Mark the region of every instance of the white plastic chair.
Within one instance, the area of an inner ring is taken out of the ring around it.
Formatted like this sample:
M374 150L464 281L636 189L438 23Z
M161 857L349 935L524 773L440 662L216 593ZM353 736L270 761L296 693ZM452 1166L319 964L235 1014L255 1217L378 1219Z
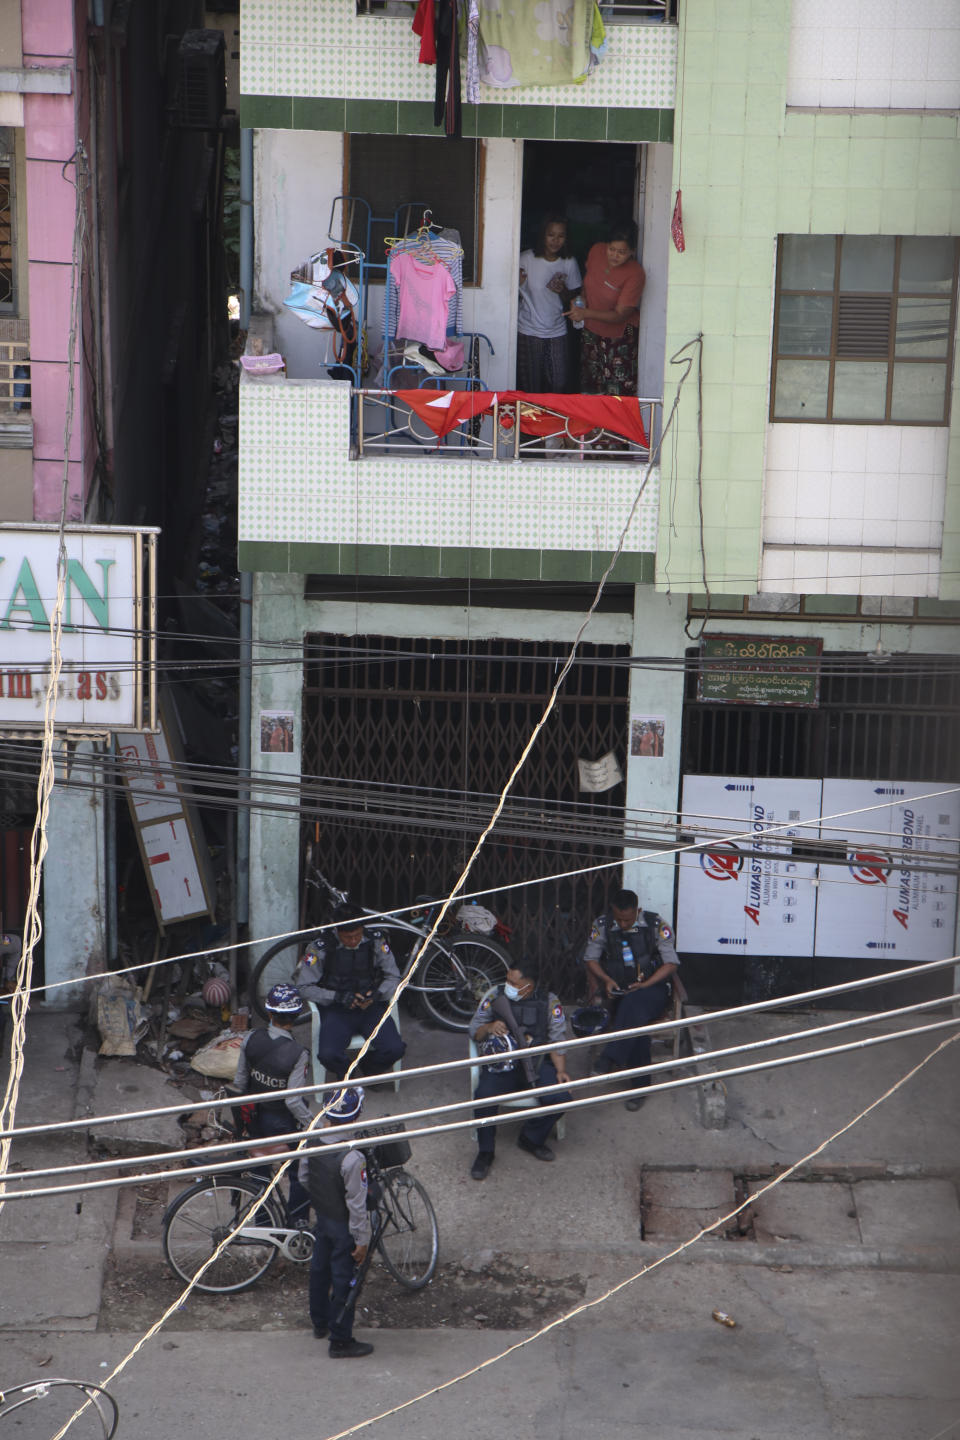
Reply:
M502 1109L513 1110L526 1110L532 1108L539 1108L535 1090L508 1100L497 1100L495 1096L490 1098L489 1102L479 1102L492 1104L497 1103ZM481 1066L470 1066L470 1092L472 1097L478 1086ZM558 1140L565 1138L565 1116L561 1115L555 1118L555 1135ZM469 1041L469 1057L476 1060L479 1052L472 1036ZM498 987L490 987L481 999L480 1004L494 994ZM477 1125L471 1128L471 1138L477 1140ZM552 1103L553 1097L547 1097L548 1103Z
M318 1049L322 1017L318 1006L312 1001L307 1002L310 1015L310 1047L312 1071L312 1083L319 1085L326 1083L327 1073L318 1056ZM356 1033L351 1039L348 1045L348 1053L360 1051L366 1038ZM402 1069L402 1059L397 1059L392 1068L394 1074L393 1087L396 1093L400 1088L400 1073ZM395 1002L390 1008L388 1013L400 1031L398 1010Z

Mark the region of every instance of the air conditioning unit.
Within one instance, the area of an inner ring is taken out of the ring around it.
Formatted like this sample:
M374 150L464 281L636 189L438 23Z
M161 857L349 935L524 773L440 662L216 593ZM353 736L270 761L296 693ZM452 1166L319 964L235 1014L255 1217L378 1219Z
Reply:
M177 50L176 84L173 122L179 128L209 131L218 129L225 109L226 96L225 79L225 42L222 32L214 30L189 30L184 33Z

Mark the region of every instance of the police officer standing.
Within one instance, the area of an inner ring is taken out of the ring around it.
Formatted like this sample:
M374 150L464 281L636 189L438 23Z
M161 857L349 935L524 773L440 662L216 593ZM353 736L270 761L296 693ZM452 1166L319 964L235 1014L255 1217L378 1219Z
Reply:
M362 911L345 903L334 912L335 931L325 933L317 944L308 948L298 966L295 981L302 999L314 1001L320 1008L322 1017L318 1053L321 1064L334 1078L343 1079L349 1066L348 1045L356 1033L367 1039L387 1011L400 979L399 970L384 933L376 929L364 931ZM406 1047L392 1018L387 1019L368 1053L368 1061L376 1072L386 1072L404 1055Z
M555 994L540 990L536 968L526 960L508 970L505 983L482 1000L469 1025L469 1033L481 1054L503 1053L506 1059L482 1067L474 1099L480 1102L523 1089L570 1083L562 1051L524 1059L522 1051L525 1046L559 1045L566 1037L564 1010ZM516 1144L539 1161L551 1162L556 1158L546 1141L560 1115L535 1115L524 1123ZM473 1180L485 1180L494 1161L496 1126L478 1127L478 1152L470 1171ZM568 1103L570 1092L560 1091L537 1099L539 1104ZM475 1109L477 1121L496 1114L500 1107L494 1102ZM517 1058L508 1058L517 1050Z
M667 1005L670 993L670 981L680 964L669 927L654 912L641 912L637 894L623 889L613 896L610 911L595 920L582 958L587 971L611 1007L611 1025L614 1030L631 1029L659 1019ZM651 1064L651 1042L648 1034L609 1042L601 1054L599 1067L605 1070L634 1069ZM625 1101L627 1110L640 1110L646 1097L636 1096ZM637 1085L650 1086L651 1076L637 1077Z
M316 1214L315 1241L310 1267L309 1308L315 1338L330 1338L328 1353L331 1358L361 1358L373 1353L373 1345L353 1339L353 1306L347 1307L355 1267L364 1263L371 1240L371 1226L367 1203L367 1174L364 1153L355 1149L325 1154L321 1152L305 1156L300 1163L300 1182L306 1185ZM361 1087L348 1087L332 1093L327 1101L318 1136L321 1146L336 1143L340 1138L336 1127L358 1120L365 1096Z
M239 1055L235 1083L240 1093L257 1095L308 1086L308 1052L290 1033L303 1006L298 992L292 985L278 984L271 989L265 1002L269 1022L266 1028L252 1030L247 1036ZM312 1114L303 1095L274 1100L264 1099L251 1106L252 1116L245 1118L250 1137L267 1139L309 1126ZM309 1199L292 1166L290 1172L290 1205L293 1218L307 1224ZM287 1142L289 1149L295 1142Z

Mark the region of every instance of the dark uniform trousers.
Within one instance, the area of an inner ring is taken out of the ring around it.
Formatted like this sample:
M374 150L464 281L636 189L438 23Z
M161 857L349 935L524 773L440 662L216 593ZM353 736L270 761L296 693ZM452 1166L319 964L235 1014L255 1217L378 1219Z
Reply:
M321 1025L317 1056L325 1069L337 1079L342 1079L349 1066L348 1046L352 1037L359 1034L366 1040L388 1008L386 1001L376 999L367 1009L352 1009L335 1003L321 1007ZM365 1066L370 1074L388 1071L404 1054L407 1047L391 1017L386 1022L367 1054Z
M629 1029L658 1020L668 1003L669 990L666 981L650 986L626 992L616 1003L612 1021L613 1029ZM631 1069L649 1065L651 1061L651 1042L648 1034L619 1040L612 1039L604 1048L601 1057L617 1069ZM635 1084L647 1086L652 1083L651 1076L638 1076Z
M309 1286L309 1310L312 1323L317 1327L329 1327L331 1340L348 1341L352 1338L353 1324L353 1306L339 1322L337 1317L348 1297L355 1267L352 1257L354 1245L348 1222L317 1214L315 1226L315 1243L310 1265Z
M288 1110L284 1116L274 1114L258 1104L250 1128L250 1136L267 1140L274 1136L289 1133L296 1128L297 1122ZM309 1211L310 1199L307 1191L298 1178L298 1161L294 1161L286 1173L289 1179L289 1217L292 1225L302 1221L305 1226L309 1224ZM251 1173L269 1183L274 1173L272 1167L253 1168ZM296 1142L287 1142L287 1150L296 1149Z
M482 1069L474 1097L476 1101L487 1100L527 1088L526 1075L521 1063L515 1063L508 1071L496 1071L487 1066ZM546 1115L535 1115L522 1126L521 1136L532 1145L544 1145L560 1115L555 1113ZM478 1151L482 1154L494 1154L497 1127L487 1126L478 1128ZM553 1062L547 1057L543 1057L537 1076L537 1086L549 1086L557 1083L557 1075ZM539 1105L569 1103L571 1097L568 1091L562 1090L537 1099ZM477 1121L496 1115L500 1107L496 1102L476 1109L474 1115Z

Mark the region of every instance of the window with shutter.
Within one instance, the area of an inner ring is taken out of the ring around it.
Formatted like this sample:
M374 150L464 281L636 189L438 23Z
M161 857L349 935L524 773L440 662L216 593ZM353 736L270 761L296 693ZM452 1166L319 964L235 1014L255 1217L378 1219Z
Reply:
M772 420L830 423L878 423L942 425L949 423L951 358L956 327L958 253L960 242L951 237L781 236L779 239L770 416Z

